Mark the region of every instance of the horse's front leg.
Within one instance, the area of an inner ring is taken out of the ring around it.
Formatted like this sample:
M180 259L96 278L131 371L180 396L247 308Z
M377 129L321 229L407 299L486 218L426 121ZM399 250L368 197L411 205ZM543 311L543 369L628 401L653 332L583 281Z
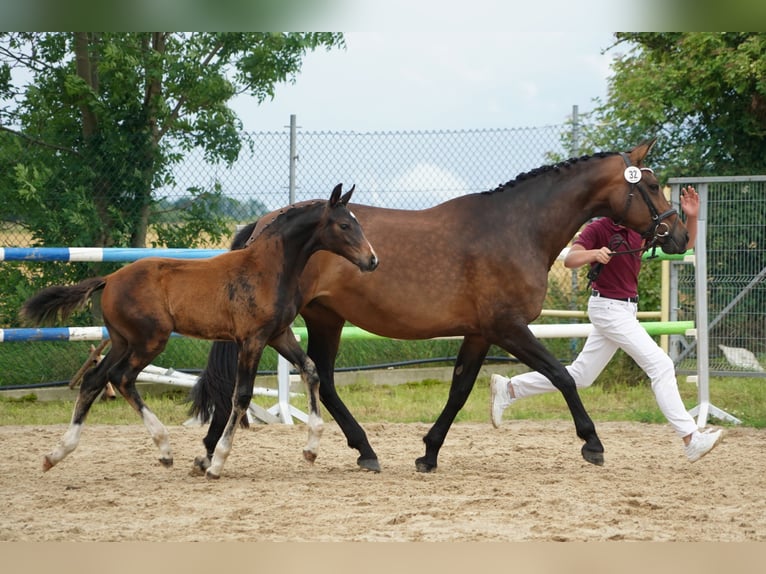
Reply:
M567 370L543 345L532 333L526 324L510 332L500 345L505 349L534 370L539 372L549 379L552 383L563 395L574 421L577 436L585 442L581 449L581 454L585 460L595 465L604 465L604 448L596 432L595 425L585 409L578 392L575 382Z
M320 399L345 436L348 446L358 451L357 465L363 469L377 473L382 470L377 455L371 445L364 430L345 405L336 390L334 379L334 366L339 346L344 321L334 315L330 317L322 310L319 315L314 315L316 309L311 309L311 315L305 309L303 314L308 331L308 355L315 363L320 379Z
M308 442L303 451L303 455L306 460L313 463L317 457L319 444L323 430L323 423L319 409L319 379L316 367L312 360L306 355L297 342L292 330L288 329L270 342L271 346L300 371L301 377L307 389L309 413L307 421L308 431Z
M222 434L216 445L211 463L206 472L206 477L211 480L220 478L223 467L231 451L235 432L246 412L252 399L254 381L262 352L265 344L260 339L252 338L245 341L239 345L236 380L232 397L232 410Z
M419 472L430 472L436 469L439 451L454 420L460 410L465 404L472 390L485 357L489 349L489 345L483 338L466 337L461 346L453 371L452 381L447 402L444 408L434 424L423 438L426 448L425 456L416 459L416 467Z

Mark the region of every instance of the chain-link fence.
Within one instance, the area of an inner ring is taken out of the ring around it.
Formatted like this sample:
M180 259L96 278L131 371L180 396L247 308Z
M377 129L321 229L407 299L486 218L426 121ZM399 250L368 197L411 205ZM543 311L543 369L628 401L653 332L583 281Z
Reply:
M570 152L562 147L561 139L565 125L533 128L462 131L404 132L303 132L298 128L295 140L295 201L326 197L339 181L347 187L357 185L354 202L399 209L422 209L460 195L492 189L521 173L551 162L552 158L570 157ZM160 191L167 196L182 194L184 189L219 182L225 194L244 205L256 199L270 210L289 204L290 133L267 132L250 135L251 151L229 168L208 165L200 153L189 155L176 171L177 187Z
M565 148L566 124L531 128L455 131L406 132L304 132L298 127L288 131L248 134L247 145L236 162L230 166L208 162L202 152L189 152L174 170L174 184L155 190L158 210L193 200L190 189L218 189L225 200L216 204L231 222L231 236L238 224L250 222L265 212L301 200L328 197L333 187L341 181L346 189L355 184L354 202L392 208L417 209L429 207L459 195L488 190L515 178L518 174L577 154ZM0 386L61 381L76 371L87 356L90 343L77 342L0 343ZM156 359L155 364L178 369L202 369L205 362L210 342L171 339L164 353ZM31 238L17 222L11 221L0 227L0 247L29 247ZM568 299L572 292L572 273L558 264L554 270L562 276L553 282L552 296L568 298L563 308L571 307ZM18 267L18 276L37 273L41 265L84 265L76 263L6 263ZM266 370L275 367L276 359L266 352L260 365ZM4 328L19 326L10 318ZM229 247L227 238L215 247ZM3 316L15 317L14 309ZM561 303L550 303L560 309Z
M335 184L356 185L355 202L393 208L416 209L428 207L459 195L491 189L523 172L577 153L564 147L571 126L557 125L532 128L462 131L401 132L303 132L299 127L291 131L248 134L248 144L234 165L224 166L206 161L202 153L190 152L174 171L175 184L155 191L158 205L181 204L189 198L189 189L218 188L227 200L218 204L231 222L231 235L238 224L249 222L261 214L294 201L327 197ZM766 178L753 177L687 181L696 185L709 185L708 244L711 374L762 374L766 349L766 290L763 279L766 274ZM0 385L49 382L74 373L87 355L89 343L77 342L0 343ZM694 320L694 272L691 264L671 263L671 320ZM578 299L584 299L576 275L557 264L553 269L546 308L581 309ZM181 369L203 368L210 342L172 340L156 364ZM671 337L671 351L682 372L694 372L696 361L694 341L681 336ZM0 222L0 247L30 246L30 237L17 221ZM35 266L53 264L0 262L3 266L16 265L19 277L35 273ZM576 342L558 342L566 350L557 353L566 360L578 351ZM262 363L267 368L277 360L266 355ZM228 237L216 247L228 247ZM10 320L3 328L18 326Z

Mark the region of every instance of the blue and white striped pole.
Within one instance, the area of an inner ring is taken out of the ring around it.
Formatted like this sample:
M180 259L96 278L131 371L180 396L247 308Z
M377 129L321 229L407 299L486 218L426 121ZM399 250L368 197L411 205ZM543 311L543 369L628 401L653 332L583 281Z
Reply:
M47 262L51 261L70 262L129 262L148 257L164 257L184 259L192 259L209 258L225 253L226 249L194 249L172 248L105 248L83 247L34 247L30 248L14 247L0 248L0 261L36 261Z

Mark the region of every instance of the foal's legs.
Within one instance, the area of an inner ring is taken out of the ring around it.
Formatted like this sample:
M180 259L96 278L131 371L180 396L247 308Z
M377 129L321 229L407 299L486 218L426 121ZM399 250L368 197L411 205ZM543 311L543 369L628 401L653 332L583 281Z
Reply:
M155 352L138 354L134 351L115 365L109 372L109 377L129 404L133 407L142 419L153 441L160 451L159 462L167 468L173 465L173 457L167 429L163 424L144 402L135 385L136 379L138 375L162 349Z
M466 336L463 341L453 371L452 381L447 402L444 408L434 424L423 438L426 448L425 456L416 459L416 467L419 472L430 472L436 468L439 451L454 420L460 410L465 404L472 390L485 357L489 349L489 345L483 338Z
M119 349L113 347L103 360L94 368L85 373L76 399L70 424L56 448L49 454L44 457L43 464L43 471L49 470L73 451L78 446L84 422L93 403L108 382L108 371L119 359L121 354L125 353L124 349Z
M318 309L318 304L313 303L302 312L308 332L308 355L315 363L320 380L319 392L322 403L344 433L349 447L356 449L360 454L356 462L360 468L379 473L381 469L377 455L370 444L364 430L345 405L336 390L334 379L334 368L344 321L336 315L330 317L328 311Z
M219 478L226 460L231 452L234 434L242 419L245 415L252 398L254 382L258 366L265 344L261 339L251 338L239 344L237 374L232 399L232 410L223 433L217 443L210 466L206 469L206 478L215 479Z
M307 420L308 432L308 442L303 451L303 455L306 460L313 463L317 456L319 443L323 430L323 423L319 410L319 379L316 368L313 362L303 351L297 342L291 329L286 329L277 338L270 340L270 345L295 366L300 371L302 379L308 391L309 415Z

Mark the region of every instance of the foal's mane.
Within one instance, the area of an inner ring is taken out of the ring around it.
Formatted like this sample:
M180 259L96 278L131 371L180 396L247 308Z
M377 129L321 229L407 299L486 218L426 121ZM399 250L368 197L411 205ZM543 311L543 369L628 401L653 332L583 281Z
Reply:
M308 200L290 205L280 209L271 221L264 224L257 234L251 236L251 240L260 235L267 232L277 232L281 226L286 224L294 217L305 212L307 208L326 204L327 200ZM251 228L254 233L255 231L257 220Z
M547 165L532 169L528 172L523 172L517 175L516 178L498 186L494 189L482 192L484 194L490 194L505 191L512 188L521 183L545 174L553 172L559 172L563 169L569 169L579 163L594 159L599 159L615 155L619 152L598 152L592 155L585 155L568 159L554 164Z

